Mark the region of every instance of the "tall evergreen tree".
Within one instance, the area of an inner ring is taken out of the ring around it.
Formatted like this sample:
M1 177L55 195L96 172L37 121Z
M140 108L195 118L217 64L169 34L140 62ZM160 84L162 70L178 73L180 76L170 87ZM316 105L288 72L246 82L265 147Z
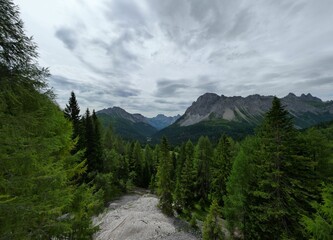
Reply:
M185 162L179 179L178 180L178 187L176 182L176 196L175 204L180 210L189 209L193 206L194 202L194 193L196 173L194 167L193 163L194 159L194 146L190 140L186 143L185 148Z
M211 183L212 187L212 194L215 199L217 199L220 206L223 206L223 198L226 194L226 184L230 174L232 165L231 158L232 160L231 145L230 141L224 134L219 141L219 142L214 152L214 158L212 172L212 179Z
M77 139L77 143L75 148L72 152L73 154L80 150L84 149L84 134L83 134L81 118L80 113L80 109L74 92L72 90L71 95L70 99L69 97L69 102L66 106L64 110L64 114L67 119L71 121L73 128L72 140Z
M88 171L88 175L90 174L90 177L88 176L88 180L92 180L93 176L97 173L103 171L102 147L101 141L101 137L100 133L98 120L93 110L93 115L90 115L90 112L88 108L84 117L83 120L85 128L85 158L87 159Z
M221 222L219 219L219 211L218 200L214 199L210 207L209 212L204 222L203 228L203 232L202 234L203 240L221 240L225 239L221 226Z
M254 182L254 173L255 165L254 163L257 157L255 153L254 149L260 149L259 139L255 137L247 137L242 143L240 149L237 154L233 163L232 169L226 186L227 190L227 195L223 198L224 200L223 215L227 221L228 227L231 233L234 233L240 236L240 232L246 232L248 219L248 196L251 186Z
M196 194L196 198L201 201L206 202L208 201L208 195L210 191L211 175L211 168L213 153L212 147L208 137L201 137L199 140L195 150L195 162L194 166L196 171L196 186L195 190Z
M302 151L299 150L297 146L298 141L296 132L291 119L287 111L282 107L279 99L275 97L272 103L272 107L266 115L263 125L260 127L258 135L261 147L257 155L255 174L256 181L252 185L252 189L249 194L247 202L249 209L248 220L248 227L245 233L247 238L252 239L290 239L294 238L299 239L305 238L303 228L300 224L300 215L311 209L310 202L313 198L313 183L309 176L315 176L313 169L313 162L308 158L301 155Z
M160 202L159 204L163 212L168 215L172 215L172 181L171 177L172 169L172 162L169 150L169 146L166 138L164 136L161 141L160 148L160 156L157 174L157 194L158 194L160 198Z

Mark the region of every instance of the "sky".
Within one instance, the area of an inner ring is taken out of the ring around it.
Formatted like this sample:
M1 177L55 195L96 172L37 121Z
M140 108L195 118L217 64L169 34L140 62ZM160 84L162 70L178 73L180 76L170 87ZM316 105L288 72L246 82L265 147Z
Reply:
M48 81L57 96L56 101L63 108L69 100L71 90L75 92L82 112L87 108L96 110L116 106L121 107L131 113L140 113L149 117L162 113L171 116L182 113L201 95L207 92L228 96L246 96L254 94L284 96L291 92L296 94L309 93L324 100L333 100L333 0L325 0L162 0L76 0L56 1L34 0L13 0L19 6L28 36L32 36L38 47L40 65L49 68L52 75Z

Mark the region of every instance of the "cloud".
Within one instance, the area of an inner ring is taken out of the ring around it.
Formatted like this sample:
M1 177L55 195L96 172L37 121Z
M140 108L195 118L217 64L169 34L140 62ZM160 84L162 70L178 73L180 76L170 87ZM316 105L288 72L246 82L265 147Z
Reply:
M184 79L173 80L167 79L159 79L161 80L157 80L157 90L155 96L158 97L174 97L182 93L180 92L189 86L188 85L184 83L188 81Z
M328 76L330 77L325 77L317 78L305 81L299 82L297 84L298 86L303 87L314 87L319 85L320 86L330 85L333 84L333 76Z
M34 4L21 0L17 0L22 10L30 14L23 15L28 28L36 38L41 54L41 62L51 68L53 75L50 81L56 92L61 106L68 101L70 90L76 90L82 106L96 109L118 105L133 112L140 112L155 116L159 112L172 115L183 112L200 95L206 92L235 96L255 94L284 96L290 92L300 95L304 91L328 99L333 89L332 79L333 73L333 32L330 24L333 20L332 10L333 4L331 0L312 1L300 0L259 0L255 3L244 0L169 0L165 1L145 0L62 1L45 2L41 0L36 0ZM44 10L50 8L62 15L54 14Z
M129 89L125 87L119 87L121 88L117 88L112 91L115 96L120 97L128 97L137 96L139 95L141 91L136 89Z
M78 41L77 36L75 31L69 28L63 27L61 28L60 28L55 32L55 36L64 43L65 46L70 50L74 50L78 44Z

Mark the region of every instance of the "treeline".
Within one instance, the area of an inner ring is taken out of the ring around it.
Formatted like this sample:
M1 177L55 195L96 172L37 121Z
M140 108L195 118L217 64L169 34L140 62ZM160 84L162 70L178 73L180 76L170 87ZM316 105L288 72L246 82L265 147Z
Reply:
M331 239L333 235L333 154L333 124L329 124L323 127L309 129L302 132L295 129L291 117L281 104L279 98L274 98L271 109L266 114L263 123L258 127L254 136L250 136L238 144L224 135L214 148L207 137L201 137L196 145L190 141L170 151L166 139L162 140L160 147L161 153L157 170L156 181L157 192L160 198L160 206L164 212L171 215L176 212L182 217L186 219L195 227L198 220L204 221L203 230L203 239ZM228 229L229 235L222 231L223 228ZM226 224L222 224L222 218L226 220Z

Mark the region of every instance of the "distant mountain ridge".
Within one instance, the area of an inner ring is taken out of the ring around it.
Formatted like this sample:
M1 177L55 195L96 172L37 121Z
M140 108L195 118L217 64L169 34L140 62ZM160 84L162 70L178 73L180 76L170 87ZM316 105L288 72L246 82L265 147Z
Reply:
M143 142L147 141L153 134L162 129L174 123L180 116L180 115L169 117L159 113L156 117L150 118L144 116L138 113L132 114L119 107L112 107L95 112L105 128L111 124L115 132L124 138L131 140L135 139Z
M255 123L259 120L260 121L263 115L270 109L273 96L252 95L245 97L236 96L232 97L220 96L213 93L206 93L198 98L186 111L184 115L176 122L180 126L188 126L196 124L203 121L207 121L217 119L222 119L228 121L243 121L251 123ZM295 125L299 128L308 127L318 122L311 118L306 117L312 114L312 117L317 116L321 118L327 115L327 120L333 118L333 101L324 102L320 99L309 94L303 94L298 97L294 93L289 93L286 97L281 98L281 102L289 112L295 119Z
M160 130L172 124L178 120L181 116L179 114L175 116L171 117L166 116L163 114L159 114L155 117L151 118L146 118L148 119L148 123L157 129Z
M218 139L222 134L226 134L236 138L242 138L248 134L253 133L255 127L260 124L266 112L270 109L273 96L263 96L256 94L245 97L237 96L229 97L222 95L220 96L214 93L206 93L201 96L185 111L184 115L173 124L166 128L154 134L153 138L158 139L163 135L171 140L171 142L179 143L189 139L196 140L202 135L206 135L213 139ZM290 92L287 96L281 98L281 102L294 118L295 127L300 129L309 127L324 122L333 120L333 101L329 101L325 102L320 99L309 94L298 96Z
M173 117L168 117L162 114L152 118L148 118L138 113L132 114L119 107L114 107L101 110L96 112L103 125L107 127L111 124L115 132L126 139L134 140L158 142L161 137L165 136L169 139L171 143L179 143L190 139L195 141L202 135L208 136L213 140L217 140L222 134L226 134L235 138L240 139L249 134L253 133L255 127L260 124L266 112L270 109L273 96L264 96L256 94L245 97L237 96L229 97L222 95L220 96L214 93L205 93L192 103L182 116L178 115ZM304 94L297 96L290 92L287 96L281 98L281 102L294 118L295 126L300 129L309 127L314 125L333 120L333 101L324 101L309 94Z

